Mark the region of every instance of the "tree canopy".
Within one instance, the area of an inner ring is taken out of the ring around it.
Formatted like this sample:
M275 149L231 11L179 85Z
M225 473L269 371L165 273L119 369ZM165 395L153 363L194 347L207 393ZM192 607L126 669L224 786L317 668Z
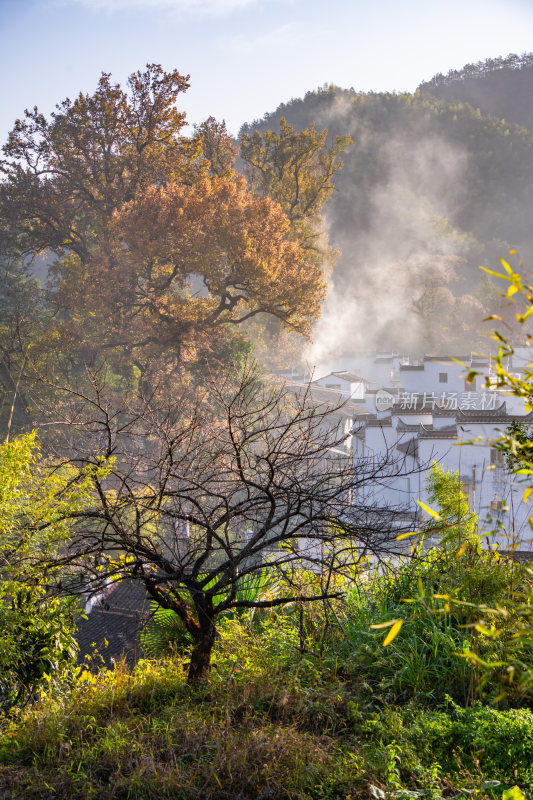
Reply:
M0 203L3 219L0 235L1 254L6 263L18 260L24 266L39 253L48 259L47 325L26 326L11 373L17 373L29 343L41 369L58 368L70 379L85 366L105 357L121 373L135 367L146 380L156 372L170 374L193 362L231 359L245 344L237 327L259 315L274 318L282 326L308 338L325 294L324 258L318 257L319 212L331 192L333 175L340 166L337 156L346 145L344 139L328 150L325 130L319 136L312 127L300 133L287 126L262 149L255 140L242 144L248 182L236 171L237 151L223 123L210 118L184 136L185 115L178 107L179 96L189 88L188 77L153 64L129 77L125 90L104 72L94 93L62 101L48 119L36 107L16 122L3 151ZM254 170L259 164L272 178L258 182ZM280 171L280 153L288 166Z

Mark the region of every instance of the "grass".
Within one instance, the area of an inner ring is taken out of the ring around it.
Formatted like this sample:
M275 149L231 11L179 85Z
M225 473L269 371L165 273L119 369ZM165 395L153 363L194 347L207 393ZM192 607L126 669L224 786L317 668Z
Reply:
M266 633L253 631L237 620L226 624L209 683L194 689L186 684L183 658L175 656L140 663L132 673L122 663L113 671L79 674L68 693L48 695L6 721L0 740L0 789L2 798L166 798L234 800L367 798L371 796L436 798L455 795L501 797L502 789L518 783L525 791L533 789L533 713L527 709L498 711L478 705L465 709L451 703L448 710L424 709L412 703L402 706L379 707L368 684L308 655L298 655L285 619L272 623Z
M122 663L112 671L78 671L28 707L13 709L0 725L0 797L6 800L92 799L269 800L440 800L445 797L514 800L533 795L533 715L530 696L509 686L501 708L493 704L502 687L494 670L488 685L480 686L473 663L459 656L464 643L488 657L498 655L499 639L484 638L469 625L463 606L447 612L429 600L452 579L437 557L408 563L350 591L343 603L288 608L259 618L229 618L223 621L208 683L193 688L185 682L187 653L177 651L139 663L132 672ZM503 598L506 581L515 586L520 577L513 566L480 562L467 553L460 565L462 596L489 601L491 591ZM383 630L373 631L368 626L399 616L407 620L393 643L383 648ZM492 570L489 581L483 571Z

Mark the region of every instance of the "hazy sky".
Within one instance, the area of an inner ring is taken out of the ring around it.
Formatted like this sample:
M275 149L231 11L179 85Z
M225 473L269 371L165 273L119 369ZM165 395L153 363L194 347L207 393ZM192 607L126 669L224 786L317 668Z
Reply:
M0 114L0 141L4 141L16 117L21 116L25 107L36 105L46 114L63 98L75 96L80 90L93 92L101 71L110 72L118 82L150 61L191 75L191 88L182 100L190 121L198 122L210 115L226 120L231 132L236 133L242 123L260 117L281 103L327 83L363 90L414 90L419 82L439 72L485 58L533 50L533 0L272 0L0 0L0 47L3 81Z

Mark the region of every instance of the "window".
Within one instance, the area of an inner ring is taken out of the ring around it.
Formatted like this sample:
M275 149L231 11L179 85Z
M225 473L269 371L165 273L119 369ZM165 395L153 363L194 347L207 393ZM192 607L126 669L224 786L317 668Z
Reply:
M470 483L461 483L461 492L466 498L470 507L472 506L473 494L473 485Z
M491 466L501 467L505 466L505 453L500 450L495 448L491 448L490 452L490 456Z
M440 372L439 375L439 383L448 383L448 373L444 372Z

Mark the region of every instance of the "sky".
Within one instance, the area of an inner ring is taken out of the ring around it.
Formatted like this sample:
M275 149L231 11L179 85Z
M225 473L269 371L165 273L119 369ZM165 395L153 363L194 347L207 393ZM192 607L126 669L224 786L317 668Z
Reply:
M413 91L420 82L443 72L486 58L533 50L533 0L0 0L0 58L3 80L0 108L0 142L4 142L16 118L22 116L25 108L36 105L47 115L63 98L94 91L101 72L110 72L117 82L124 82L129 74L153 62L190 76L191 87L180 103L191 123L200 122L211 115L224 120L234 135L244 122L251 122L285 102L328 83L361 91Z

